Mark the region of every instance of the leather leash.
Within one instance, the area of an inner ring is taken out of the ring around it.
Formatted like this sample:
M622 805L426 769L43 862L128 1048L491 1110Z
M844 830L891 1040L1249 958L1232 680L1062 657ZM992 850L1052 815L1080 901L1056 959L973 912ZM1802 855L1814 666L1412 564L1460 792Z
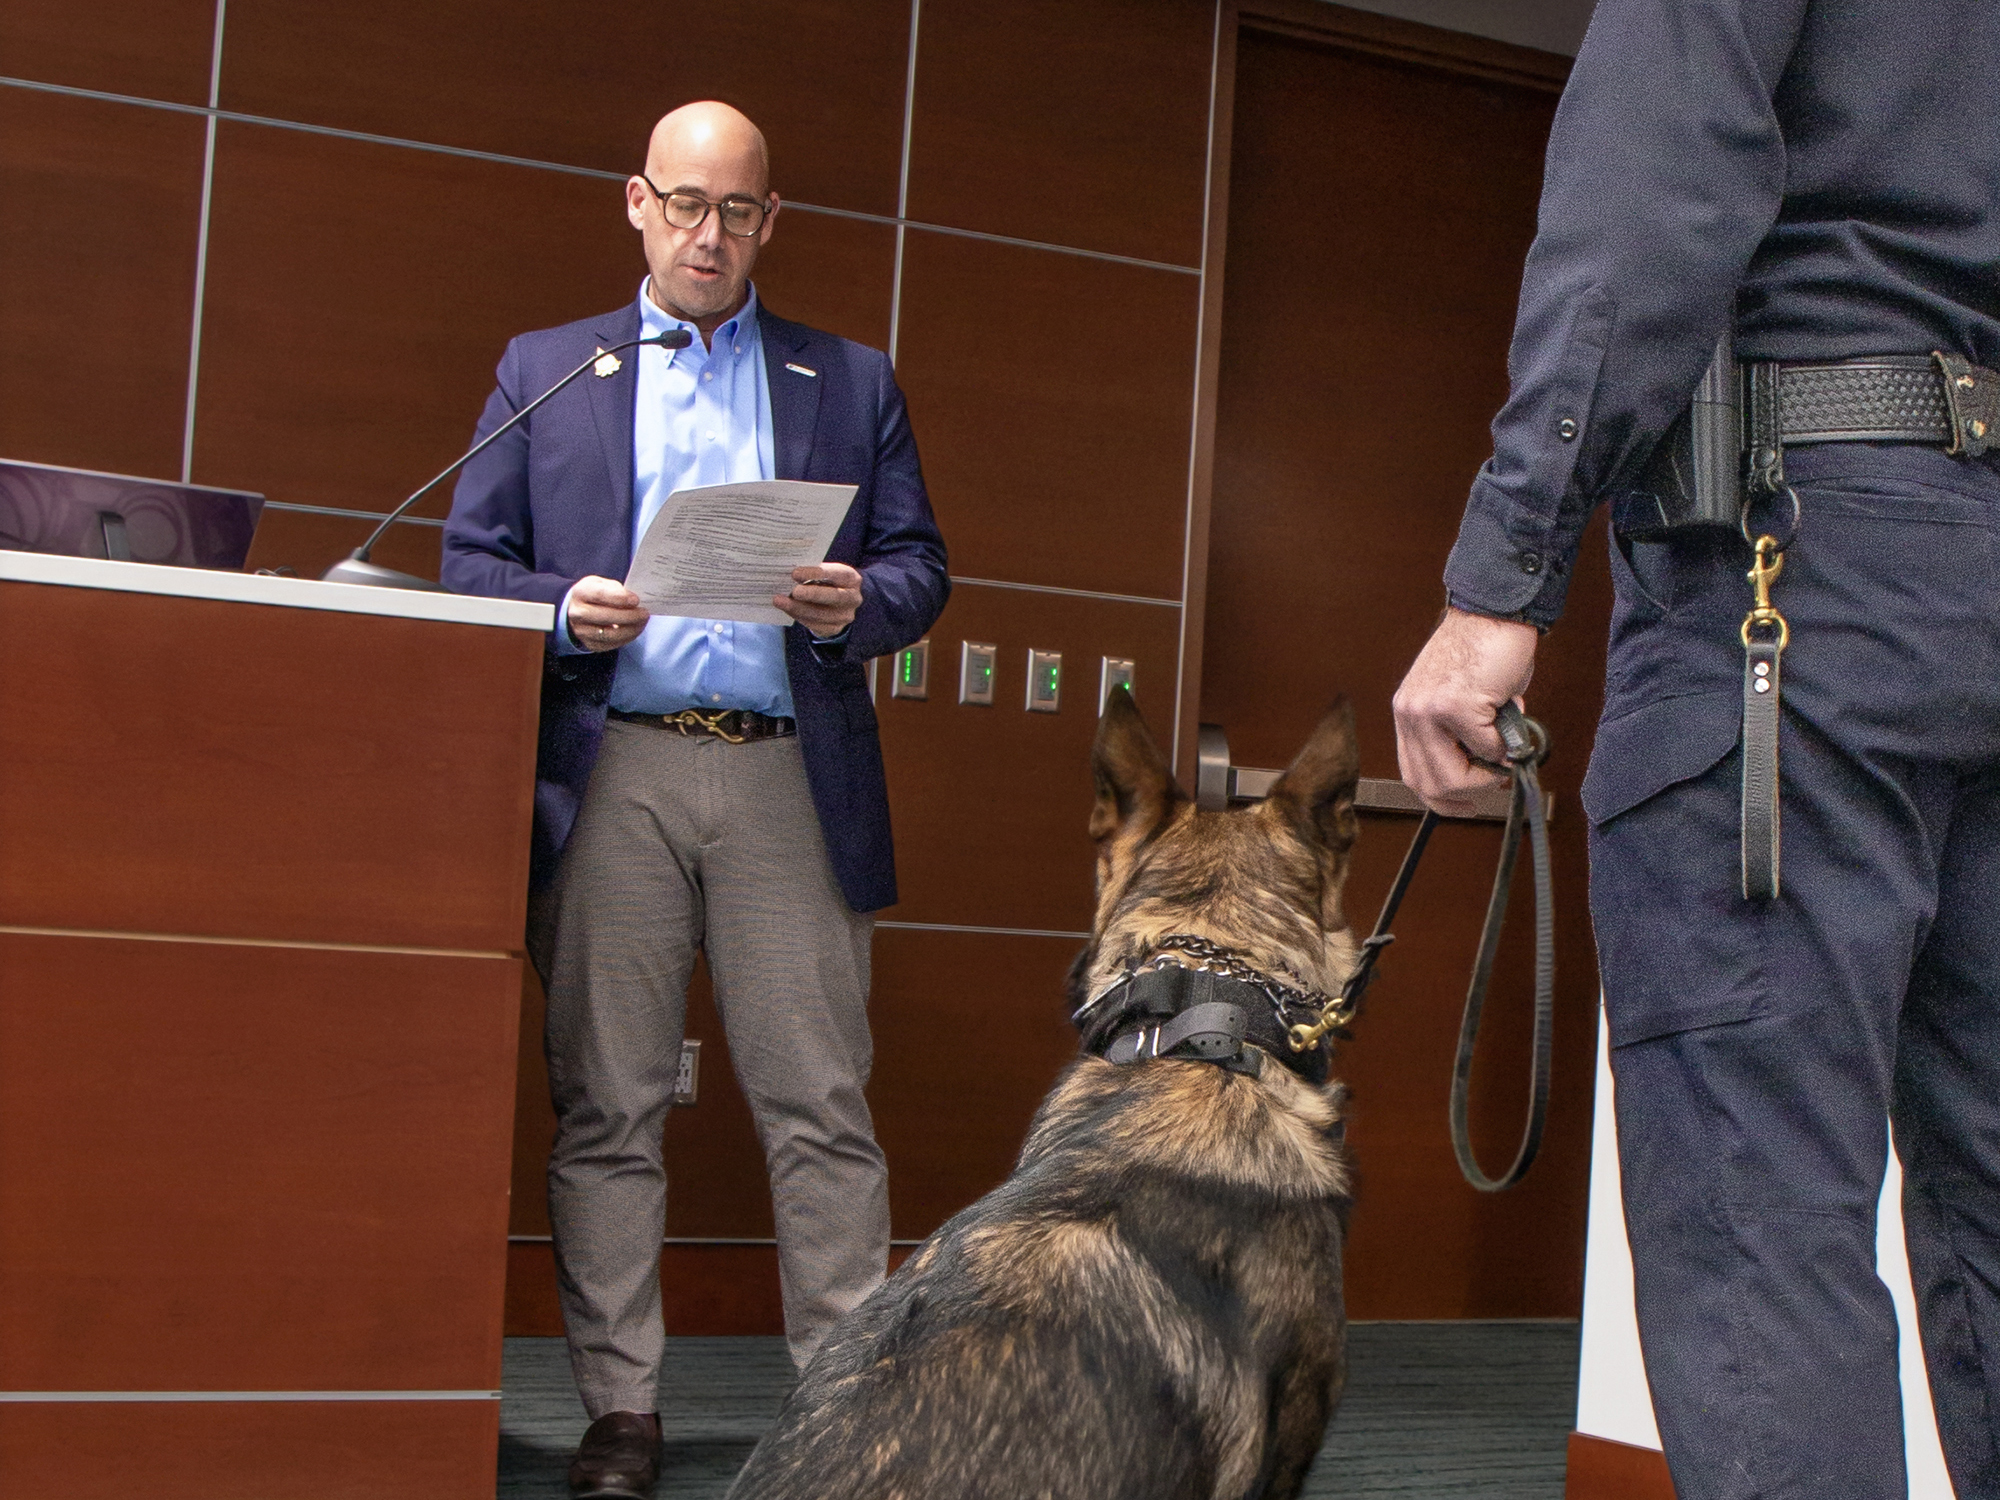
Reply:
M1510 702L1502 707L1496 719L1514 784L1498 867L1465 1004L1454 1062L1449 1122L1455 1155L1465 1180L1479 1191L1498 1192L1521 1181L1538 1153L1545 1126L1552 1055L1554 957L1553 902L1545 803L1537 772L1549 749L1547 732ZM1530 1105L1524 1132L1513 1161L1499 1178L1490 1178L1480 1168L1470 1142L1468 1114L1469 1082L1480 1024L1524 830L1531 845L1536 906L1535 986ZM1440 815L1426 810L1352 975L1315 1022L1291 1026L1288 1039L1293 1051L1304 1051L1353 1021L1382 951L1396 940L1390 929Z
M1460 1169L1468 1183L1484 1193L1510 1188L1524 1176L1538 1153L1546 1120L1552 1053L1554 955L1552 877L1546 825L1546 808L1537 769L1548 753L1547 732L1508 702L1497 719L1514 782L1501 856L1464 1009L1454 1066L1450 1108L1452 1142ZM1470 1139L1468 1116L1469 1084L1482 1010L1490 982L1524 826L1530 837L1535 898L1535 988L1529 1113L1514 1160L1499 1178L1488 1178L1478 1164Z

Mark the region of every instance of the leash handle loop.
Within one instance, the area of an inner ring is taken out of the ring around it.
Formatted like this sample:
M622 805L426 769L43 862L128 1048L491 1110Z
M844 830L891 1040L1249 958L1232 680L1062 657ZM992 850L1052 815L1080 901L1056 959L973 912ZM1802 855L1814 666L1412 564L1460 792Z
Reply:
M1463 1013L1454 1065L1450 1102L1450 1129L1455 1156L1465 1181L1482 1192L1499 1192L1520 1181L1537 1156L1545 1127L1552 1055L1554 956L1552 876L1546 826L1546 807L1536 768L1549 747L1547 733L1510 703L1503 708L1500 721L1503 738L1510 741L1509 758L1514 784L1500 860ZM1479 1165L1469 1137L1469 1084L1480 1024L1524 830L1531 844L1535 903L1535 988L1529 1112L1513 1163L1497 1178L1488 1177ZM1515 758L1508 722L1509 713L1521 724L1513 726L1517 734L1532 729L1535 753Z
M1545 1129L1552 1060L1554 961L1552 866L1547 834L1546 804L1537 773L1552 744L1545 728L1510 701L1495 716L1514 783L1500 857L1462 1018L1450 1095L1450 1128L1455 1157L1468 1184L1483 1192L1499 1192L1519 1182L1537 1157ZM1498 1178L1488 1177L1479 1165L1470 1140L1469 1088L1479 1029L1524 832L1530 843L1535 897L1535 986L1529 1111L1514 1160ZM1381 952L1396 940L1389 929L1414 876L1416 866L1440 817L1426 810L1371 934L1363 943L1355 971L1314 1023L1290 1026L1287 1040L1294 1051L1304 1052L1353 1020Z
M1529 717L1510 699L1496 713L1495 726L1502 740L1506 758L1510 767L1525 764L1532 768L1538 767L1548 757L1550 742L1546 729L1537 721Z

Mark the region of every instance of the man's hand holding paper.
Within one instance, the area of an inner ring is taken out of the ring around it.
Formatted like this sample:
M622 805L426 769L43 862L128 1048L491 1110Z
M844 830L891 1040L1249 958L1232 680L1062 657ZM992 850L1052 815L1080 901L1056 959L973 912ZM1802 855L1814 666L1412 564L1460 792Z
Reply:
M628 644L637 638L647 622L647 612L638 605L637 597L615 580L592 574L580 580L569 592L567 608L567 627L572 640L590 651L613 650Z
M772 602L776 607L802 624L816 637L824 639L840 635L851 626L862 600L861 573L846 564L825 562L796 568L792 572L793 583L789 595L774 595Z
M650 614L785 625L795 618L819 635L837 634L847 626L859 604L859 576L851 567L823 562L858 487L780 480L717 485L677 491L666 498L637 548L625 583Z

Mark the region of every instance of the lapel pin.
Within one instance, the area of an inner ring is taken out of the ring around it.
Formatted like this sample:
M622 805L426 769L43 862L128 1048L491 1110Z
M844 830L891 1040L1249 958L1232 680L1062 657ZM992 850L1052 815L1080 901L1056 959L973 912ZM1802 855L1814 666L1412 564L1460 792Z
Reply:
M607 378L618 372L622 367L622 362L613 354L606 354L600 347L596 350L600 357L596 361L593 367L595 375L600 378Z
M810 378L816 378L818 371L795 363L787 362L784 368Z

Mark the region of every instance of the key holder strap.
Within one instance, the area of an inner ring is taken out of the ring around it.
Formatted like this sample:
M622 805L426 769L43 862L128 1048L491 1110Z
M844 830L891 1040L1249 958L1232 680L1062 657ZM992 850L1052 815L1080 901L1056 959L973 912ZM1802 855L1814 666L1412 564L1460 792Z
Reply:
M1751 537L1752 503L1745 503L1741 526L1755 553L1747 578L1753 589L1753 605L1738 631L1744 651L1740 836L1741 891L1746 900L1775 900L1781 889L1780 738L1783 654L1790 641L1789 624L1771 601L1772 590L1784 570L1785 551L1798 534L1801 513L1797 492L1786 485L1779 498L1789 504L1789 520Z

